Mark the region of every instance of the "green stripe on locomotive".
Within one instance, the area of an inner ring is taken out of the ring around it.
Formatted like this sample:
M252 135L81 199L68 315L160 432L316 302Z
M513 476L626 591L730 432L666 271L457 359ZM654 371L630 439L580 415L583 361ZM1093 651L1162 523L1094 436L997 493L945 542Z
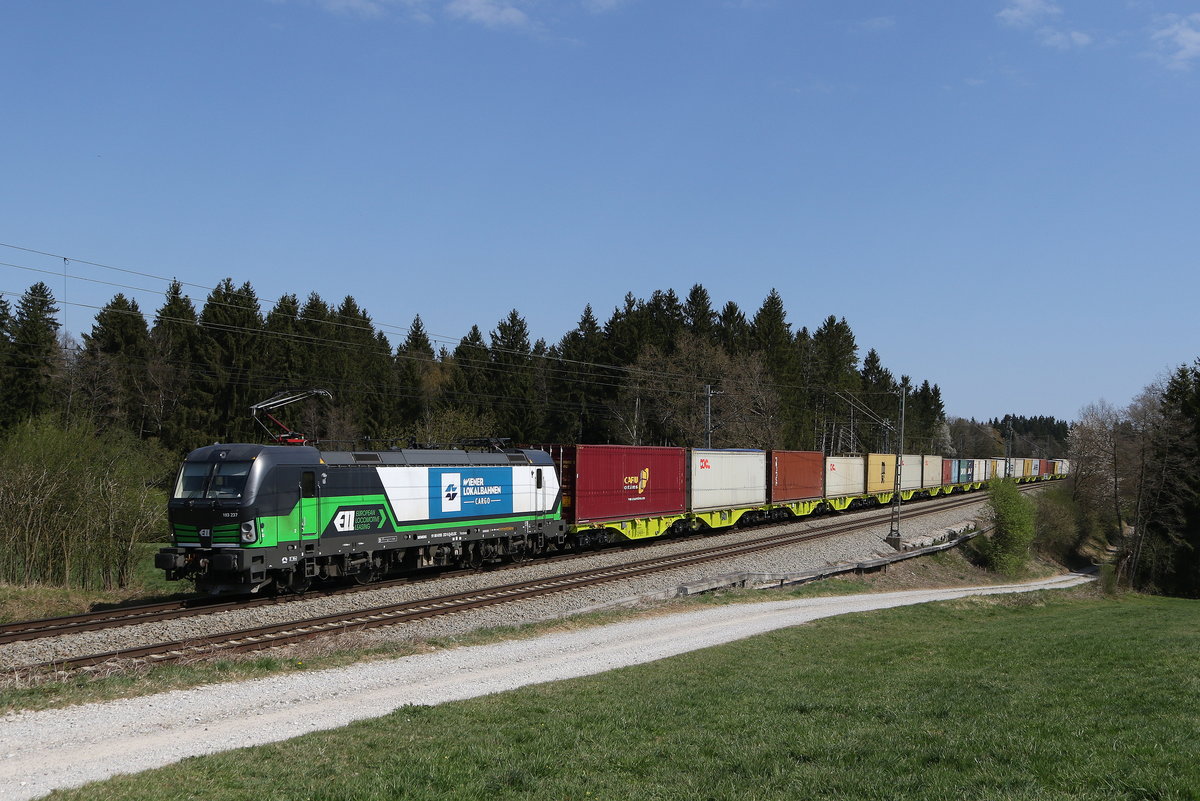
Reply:
M237 523L207 527L211 532L211 540L214 545L240 544L240 531ZM202 527L193 525L174 523L172 526L175 543L197 543L200 538L199 532Z
M243 543L242 547L263 548L302 541L314 541L326 536L365 534L401 534L419 532L455 531L468 527L476 528L541 520L562 520L561 503L551 512L541 514L523 513L511 516L488 518L471 517L455 520L422 521L418 522L398 521L386 495L351 495L322 498L316 527L305 533L298 531L303 502L299 502L288 514L261 517L256 521L258 538L254 544ZM365 507L382 509L379 525L368 528L358 528L340 531L334 526L338 516L352 509ZM237 525L218 527L230 530L229 538L219 542L239 543ZM218 544L217 529L213 529L213 543ZM177 538L180 527L176 526Z

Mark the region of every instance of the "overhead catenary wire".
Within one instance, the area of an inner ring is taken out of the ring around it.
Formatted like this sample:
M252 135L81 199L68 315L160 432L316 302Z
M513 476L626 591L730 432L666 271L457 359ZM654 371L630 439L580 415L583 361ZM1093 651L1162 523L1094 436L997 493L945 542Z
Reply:
M210 293L219 288L200 283L162 276L143 271L106 264L98 261L67 256L62 254L1 242L2 247L58 259L68 259L76 263L113 271L150 278L160 281L198 288ZM629 365L613 365L570 359L556 355L556 360L562 363L597 369L606 374L617 372L631 375L640 374L656 377L672 377L691 380L694 375L657 370L645 370ZM329 324L360 328L365 324L380 329L401 332L411 332L411 327L390 323L375 322L364 311L364 317L347 318L330 307L331 316L354 320L350 323L337 323L330 320ZM484 343L489 353L500 353L532 358L551 358L547 355L537 355L520 351L495 347ZM784 389L814 390L825 391L826 387L768 382L765 385L777 390ZM465 337L455 338L426 331L426 335L431 341L446 345L464 343ZM154 292L154 290L91 279L81 276L71 277L139 292ZM245 309L238 304L229 304L218 301L206 300L205 305L213 304L221 307ZM17 265L5 264L10 266L42 272L49 272ZM295 293L285 293L285 296L298 297ZM257 311L261 315L261 307Z
M625 385L613 377L613 373L650 378L672 378L691 381L697 380L697 375L568 359L561 356L495 348L483 343L478 346L489 354L500 353L549 362L547 369L551 374L561 374L578 384L618 389ZM360 350L364 343L334 340L314 335L274 331L263 327L240 326L201 320L202 308L195 320L172 319L140 309L136 312L87 304L56 301L75 307L120 314L139 315L149 324L151 320L196 325L208 329L284 338L335 349ZM371 330L372 322L368 319L357 319L356 324L306 318L298 316L290 319L299 322L360 331ZM456 362L486 373L503 373L506 368L486 359L476 359L466 355L454 356ZM776 391L788 389L827 392L827 387L810 384L789 384L769 381L761 383L763 387ZM261 308L250 309L246 305L209 299L204 305L244 312L252 311L261 318ZM414 355L398 349L391 356L398 359L434 364L442 363L436 355L431 356ZM142 288L80 277L85 280L109 286L139 291L154 291ZM697 395L697 389L675 389L668 387L658 391L680 395ZM580 372L572 372L552 365L556 363L588 368ZM24 293L11 290L0 290L0 296L19 297ZM37 272L49 272L38 268L22 268ZM0 266L21 266L0 262ZM731 392L735 397L744 393ZM885 393L858 393L863 394L889 394Z
M153 323L173 323L198 326L210 330L280 338L337 350L360 351L365 344L294 332L273 331L266 327L274 310L264 316L257 294L251 289L252 304L223 302L212 298L212 293L233 281L227 279L216 287L111 265L1 242L3 247L114 271L153 279L182 287L188 286L206 290L210 294L194 320L167 318L160 314L153 314ZM541 362L546 375L580 385L620 391L629 380L650 379L706 380L695 374L645 369L630 365L615 365L566 358L552 350L543 354L497 347L481 341L478 346L468 345L465 337L456 341L464 352L456 353L453 361L485 375L505 375L509 367L494 363L492 356L502 354ZM410 327L374 322L364 308L359 315L345 316L322 299L330 318L318 319L303 317L302 310L287 318L298 323L353 330L392 329L411 332ZM265 323L260 328L202 320L203 310L209 307L251 312ZM760 386L777 392L788 389L826 394L832 390L820 385L762 381ZM388 352L389 358L439 365L444 362L436 355L407 353L402 346ZM72 274L71 279L143 293L166 292ZM116 309L59 301L73 307L140 315L149 327L152 315L149 311ZM655 387L656 392L683 396L697 396L697 388L664 386ZM577 403L561 403L548 398L541 401L549 408L578 411ZM54 271L0 261L3 266L40 273L59 275ZM511 396L489 396L490 402L515 405L526 402ZM431 342L454 343L455 339L425 332ZM485 353L479 358L472 357L466 348L478 347ZM443 387L440 393L443 397L464 394ZM749 394L731 389L725 393L735 397L743 397ZM404 397L423 397L417 393L399 393ZM468 397L477 400L481 395L473 391ZM294 293L285 293L283 297L299 299ZM20 295L5 290L0 295ZM188 296L188 303L196 308L195 302Z

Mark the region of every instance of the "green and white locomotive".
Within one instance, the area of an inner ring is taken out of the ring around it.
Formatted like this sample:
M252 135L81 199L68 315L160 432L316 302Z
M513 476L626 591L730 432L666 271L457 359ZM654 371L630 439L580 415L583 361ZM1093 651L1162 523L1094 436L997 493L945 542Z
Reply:
M562 492L551 456L543 451L518 449L456 450L322 451L307 445L230 444L201 447L188 455L178 475L168 512L174 546L159 551L155 563L170 579L193 578L199 590L215 594L256 592L267 587L295 591L306 590L313 580L348 576L366 584L389 570L440 565L478 566L486 562L522 558L565 543L565 532L561 514Z

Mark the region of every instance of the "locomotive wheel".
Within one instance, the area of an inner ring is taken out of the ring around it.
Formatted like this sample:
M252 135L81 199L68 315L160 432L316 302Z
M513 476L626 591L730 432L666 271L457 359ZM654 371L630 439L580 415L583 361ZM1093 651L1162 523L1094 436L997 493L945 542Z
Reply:
M483 557L478 543L470 543L464 551L460 564L464 568L477 570L482 567L483 561Z
M376 582L380 576L380 572L376 570L369 570L367 571L363 571L353 574L353 577L356 583L360 585L365 585Z
M290 575L285 586L289 592L299 595L303 594L311 588L312 582L311 577L304 576L298 570Z
M513 563L523 563L528 561L531 557L527 543L521 543L510 548L509 556Z

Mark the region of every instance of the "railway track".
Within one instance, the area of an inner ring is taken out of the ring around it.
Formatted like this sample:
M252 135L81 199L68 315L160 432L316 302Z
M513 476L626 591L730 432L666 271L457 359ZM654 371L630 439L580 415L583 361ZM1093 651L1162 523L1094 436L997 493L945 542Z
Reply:
M472 569L427 570L424 574L374 582L362 585L352 584L313 590L300 594L273 595L250 599L218 599L201 597L107 609L67 616L0 624L0 645L10 643L145 623L172 620L227 611L293 603L320 598L351 594L433 581L478 572ZM539 559L539 564L578 558L586 553L573 552ZM529 563L513 563L485 568L485 573L522 567Z
M194 597L177 600L113 608L67 616L0 624L0 645L10 643L152 622L172 620L233 610L290 603L320 598L395 587L457 576L475 571L451 569L428 573L418 576L408 576L362 585L333 586L314 590L301 594L273 595L249 599ZM595 552L573 552L565 554L538 559L539 564L575 559ZM522 564L507 564L485 568L490 571L518 568ZM644 543L628 545L616 550L639 550L648 546ZM678 541L668 538L660 542Z
M620 565L583 570L546 578L500 585L484 589L381 606L363 610L258 627L225 633L52 661L16 668L20 671L71 671L85 669L117 660L130 660L156 664L272 648L330 634L399 624L498 605L747 554L848 533L878 524L878 517L867 520L838 521L802 532L777 533L739 543L722 544L680 554L648 558ZM962 496L931 507L907 511L906 520L980 503L979 496ZM250 604L269 603L274 599L258 599Z

